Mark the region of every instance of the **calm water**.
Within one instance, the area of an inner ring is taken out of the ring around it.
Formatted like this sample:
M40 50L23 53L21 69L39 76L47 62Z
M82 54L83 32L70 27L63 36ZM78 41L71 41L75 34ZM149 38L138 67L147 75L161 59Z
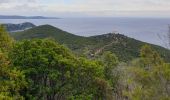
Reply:
M165 41L163 37L162 41L158 36L158 34L162 36L166 36L165 35L168 31L168 26L170 23L170 19L152 18L64 18L62 19L0 19L0 23L14 23L31 22L37 25L49 24L62 29L63 30L70 32L77 35L86 36L90 36L108 33L111 32L115 32L115 31L133 38L147 42L160 45L164 45L163 41Z

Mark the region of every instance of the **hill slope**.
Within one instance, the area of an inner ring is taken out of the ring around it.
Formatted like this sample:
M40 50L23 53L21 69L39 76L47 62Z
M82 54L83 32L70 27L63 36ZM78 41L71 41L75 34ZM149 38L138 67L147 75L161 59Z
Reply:
M147 44L149 43L142 42L125 36L120 34L115 34L111 33L102 35L87 37L78 36L64 31L55 27L48 25L41 25L43 26L38 26L31 29L29 29L25 31L13 33L11 34L15 39L20 40L24 39L43 38L49 38L49 37L53 38L60 43L63 44L67 46L74 51L80 53L80 54L84 53L85 48L88 51L90 51L86 54L89 54L99 55L103 53L103 51L110 51L116 54L119 58L119 60L124 61L128 61L133 59L139 56L139 51L142 45ZM170 51L162 47L150 44L148 45L150 45L159 52L162 57L166 60L170 57Z
M38 26L34 28L30 29L20 32L16 32L11 34L16 40L28 39L39 38L52 38L56 39L58 43L64 44L70 47L72 47L72 49L78 49L75 47L81 48L89 44L93 43L93 39L91 39L84 37L79 36L69 33L57 28L50 25L40 25L42 26Z

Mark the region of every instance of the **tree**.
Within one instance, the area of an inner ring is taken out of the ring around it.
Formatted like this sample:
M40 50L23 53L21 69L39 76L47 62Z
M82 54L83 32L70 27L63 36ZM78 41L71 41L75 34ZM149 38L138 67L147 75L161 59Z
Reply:
M111 94L110 95L109 99L112 95L112 100L113 98L113 93L116 93L117 90L116 87L118 80L119 77L117 72L116 71L117 67L119 62L118 59L115 54L112 53L108 51L109 52L105 52L102 56L102 57L101 61L103 62L104 70L104 76L105 80L107 80L109 84L108 85L105 81L105 86L107 88L104 88L108 90L107 91L105 90L102 91L106 91L107 94ZM104 82L100 82L103 83L104 83Z
M3 100L16 100L25 99L21 96L20 91L21 89L25 87L26 87L26 82L24 77L23 72L20 71L10 66L10 62L5 55L1 52L0 53L0 99Z
M129 99L134 100L169 100L170 98L170 91L169 87L170 81L170 74L168 74L170 71L170 65L165 63L162 59L157 52L147 45L146 45L142 47L140 55L141 56L139 60L134 64L130 65L133 66L129 68L130 70L128 82L128 86L126 91L125 94Z
M4 27L1 25L0 26L0 48L2 52L7 51L8 51L12 48L13 44L13 40L14 41L9 35L6 31Z
M140 51L140 55L141 59L140 57L141 61L140 61L142 65L143 63L143 67L148 68L154 66L160 65L164 63L163 60L158 53L159 52L157 52L154 50L148 45L144 45L141 49Z
M29 84L29 87L22 91L24 92L25 90L24 96L27 99L42 99L53 100L58 99L56 100L71 99L82 99L86 98L90 100L90 99L95 98L95 97L98 92L98 85L95 85L97 78L102 79L104 75L103 74L103 68L98 61L94 61L85 59L86 58L77 57L69 50L68 49L52 40L47 39L41 40L42 39L39 39L35 40L26 40L19 42L16 43L10 55L13 65L17 66L24 71L25 75L28 80Z
M105 75L106 80L107 79L111 79L112 78L114 73L113 72L114 68L118 65L118 59L115 54L114 54L110 52L105 52L103 55L103 59L102 60L104 64L105 68L104 69L105 73L104 71Z
M13 40L8 34L5 30L6 29L2 26L0 26L0 99L3 100L18 100L23 99L25 98L21 96L20 90L24 88L25 87L26 87L27 82L26 84L25 78L22 71L19 70L14 67L13 66L10 61L8 57L8 53L9 53L13 45Z

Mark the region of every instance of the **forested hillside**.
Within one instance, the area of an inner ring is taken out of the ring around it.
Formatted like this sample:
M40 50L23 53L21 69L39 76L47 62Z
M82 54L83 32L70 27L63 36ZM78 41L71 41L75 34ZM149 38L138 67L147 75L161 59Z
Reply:
M0 26L0 100L170 100L170 64L165 62L163 58L159 54L157 50L165 51L169 53L169 51L160 47L151 45L143 45L136 55L136 58L126 63L119 61L115 54L111 52L103 50L103 53L92 59L87 59L86 56L76 55L70 50L66 46L59 44L65 41L60 40L58 44L55 40L47 38L47 34L43 33L49 31L48 28L43 28L43 31L38 30L37 32L33 33L32 29L25 32L29 33L23 33L12 34L18 37L18 34L26 40L17 41L11 37L9 35L5 30L4 27ZM52 32L57 30L63 34L59 36L75 36L74 39L78 38L89 45L88 39L94 42L95 40L101 43L96 45L100 46L103 40L108 44L104 49L109 49L112 45L116 48L123 49L117 46L113 45L121 40L118 39L127 40L121 44L127 46L127 44L131 43L131 41L135 41L137 45L141 45L145 43L143 43L118 34L119 38L114 34L104 35L85 38L86 37L81 37L70 34L64 34L65 32L55 28L51 28L55 30L48 34L55 34ZM33 37L39 35L44 39L30 39L30 37L26 38L27 35L31 36L32 33ZM109 38L113 35L116 39L114 43L110 43ZM65 39L69 39L64 43L70 43L67 41L75 41L68 38L62 38ZM132 53L124 52L125 54L129 55ZM152 48L159 48L156 50ZM114 48L109 50L115 50ZM116 54L119 56L119 53Z
M17 40L30 39L41 38L39 39L46 38L53 38L58 42L66 46L72 50L79 54L84 54L87 56L93 56L98 57L96 56L101 55L106 51L111 51L111 52L116 54L118 57L120 61L124 61L126 62L138 57L139 57L139 51L142 45L147 44L153 47L165 60L169 62L170 54L169 50L166 49L162 47L146 43L130 38L120 34L110 33L102 35L87 37L78 36L64 31L55 27L48 25L41 25L43 26L38 26L34 28L21 32L11 33L11 35Z

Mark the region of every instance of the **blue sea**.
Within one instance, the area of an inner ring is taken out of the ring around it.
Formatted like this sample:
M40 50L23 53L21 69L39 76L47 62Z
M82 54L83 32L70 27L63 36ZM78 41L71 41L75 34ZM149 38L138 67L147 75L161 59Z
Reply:
M114 32L126 35L126 36L130 37L146 42L163 46L165 46L166 38L167 37L166 35L168 32L168 26L170 23L170 17L169 19L167 18L62 18L60 19L0 19L0 23L15 23L30 22L36 25L42 25L47 24L52 25L61 29L77 35L84 36L90 36L104 34L112 32Z

